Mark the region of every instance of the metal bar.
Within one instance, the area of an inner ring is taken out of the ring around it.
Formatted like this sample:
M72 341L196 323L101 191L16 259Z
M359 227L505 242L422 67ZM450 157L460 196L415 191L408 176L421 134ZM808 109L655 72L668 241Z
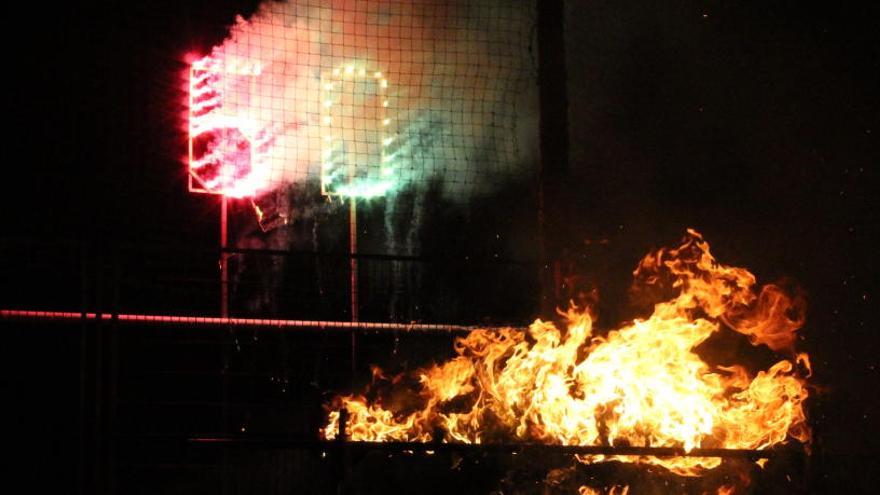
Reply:
M228 246L228 199L225 195L221 195L220 230L220 272L220 316L227 320L229 316L229 269L228 262L230 254L224 251ZM221 363L220 384L221 403L220 420L220 429L226 434L229 430L228 380L225 372L228 368L228 359L226 346L221 346L219 350ZM223 451L221 458L222 473L227 473L227 453ZM223 482L221 486L221 494L227 493L227 483Z
M423 263L453 262L462 263L513 264L511 265L532 266L538 263L533 260L518 260L503 258L487 258L440 256L427 257L423 256L370 253L326 252L299 250L287 250L230 247L223 248L222 251L231 254L248 254L278 256L309 256L323 258L354 259L389 261L409 261Z
M98 313L99 324L93 326L95 352L93 357L94 365L94 399L92 404L94 421L93 438L95 446L93 466L92 465L96 493L106 493L106 467L105 447L106 439L105 430L106 426L105 413L106 406L104 389L105 375L105 325L100 313ZM94 294L95 306L101 308L104 304L104 243L100 241L96 246L96 257L94 271Z
M117 457L116 459L117 444L113 434L117 429L119 394L118 396L119 380L119 359L118 320L113 319L109 329L110 335L109 352L110 356L109 375L108 424L108 471L107 492L111 495L116 494ZM119 282L120 276L118 249L114 247L111 259L112 264L111 268L112 286L111 313L118 313L120 296L119 291L120 287Z
M357 208L356 197L350 198L349 221L349 230L350 276L350 294L351 316L351 321L356 323L359 319L359 299L358 260L356 256L358 252L357 213Z
M81 311L77 313L69 313L71 320L79 320L80 342L79 371L79 426L77 472L78 483L77 490L77 495L86 495L89 491L89 487L87 472L87 442L90 437L88 430L87 406L89 399L87 395L88 358L89 343L86 310L88 306L88 269L86 244L82 243L79 247L80 251L80 305Z
M221 199L220 226L220 264L221 278L220 282L221 296L220 313L222 317L228 317L228 283L229 279L228 262L229 253L225 251L228 245L228 200L226 196L222 194Z
M565 239L565 178L568 173L568 151L569 143L567 86L564 27L565 11L563 0L541 0L537 2L538 82L540 106L539 117L539 154L540 158L538 223L540 243L540 256L539 277L542 287L541 314L551 317L564 301L557 300L552 268L559 259Z
M117 314L86 312L73 312L0 309L0 319L29 320L116 320L120 323L159 324L201 326L259 327L276 328L297 328L321 330L400 331L431 332L468 332L476 328L484 327L442 324L401 323L358 322L243 318L232 318L197 316L147 315L139 314Z
M355 256L358 251L357 210L356 196L350 197L349 222L349 251L351 256L350 261L350 300L351 322L359 322L359 284L358 261ZM353 384L356 375L357 365L357 334L353 331L350 336L350 362L352 381Z
M334 442L341 448L341 454L339 457L341 472L340 483L337 487L337 491L342 494L350 492L351 479L352 475L353 467L352 450L347 435L347 431L348 413L346 409L341 409L339 419L339 434Z
M512 454L546 454L624 456L681 457L699 457L765 459L799 452L791 448L782 448L763 450L742 449L698 448L687 451L681 448L671 447L607 446L560 445L525 443L487 444L399 442L330 441L299 438L271 437L194 437L188 439L188 443L195 445L208 445L228 447L263 448L298 448L312 450L330 450L343 446L356 450L377 451L392 453L425 453L442 452Z

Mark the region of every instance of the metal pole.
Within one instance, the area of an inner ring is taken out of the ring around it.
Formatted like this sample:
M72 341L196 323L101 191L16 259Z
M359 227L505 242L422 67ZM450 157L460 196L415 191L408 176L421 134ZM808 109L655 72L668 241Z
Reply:
M353 441L346 435L341 435L333 440L316 440L312 438L292 437L195 437L187 439L188 444L249 448L300 448L324 451L339 447L353 451L375 451L393 454L409 454L431 452L457 452L465 454L508 453L531 453L537 455L588 455L621 456L684 457L743 458L752 460L805 455L801 448L786 446L759 450L751 449L697 448L687 451L679 447L609 446L605 445L572 445L521 443L498 443L470 444L454 442L400 442L396 441L384 442ZM340 433L345 424L340 416Z
M81 320L80 332L79 387L79 438L77 466L78 470L78 495L85 495L89 492L90 488L87 472L87 460L88 449L86 444L89 437L88 427L89 421L87 413L88 409L87 385L89 336L88 332L89 314L87 309L88 305L88 270L86 241L82 241L80 245L81 309L81 313L70 313L71 316Z
M352 464L352 458L351 451L346 446L348 439L347 434L348 410L344 408L340 410L339 423L338 421L339 432L335 441L337 445L342 446L342 455L340 456L341 466L341 481L337 486L337 493L340 495L345 495L352 492L351 482Z
M351 321L356 323L359 319L358 282L358 260L356 256L358 252L357 231L357 207L356 198L352 196L350 199L350 226L350 277L351 275L350 288Z
M350 234L350 290L351 322L358 322L359 318L358 281L358 261L356 256L357 252L357 207L356 196L350 198L349 220ZM352 331L350 336L351 342L351 371L353 380L357 367L357 336L356 332Z
M225 250L228 243L228 199L225 195L221 195L220 230L220 248L221 291L220 312L222 319L228 319L229 314L228 307L228 254ZM220 349L221 369L220 373L221 383L221 411L220 426L223 433L228 432L228 387L226 374L228 363L226 352L226 347L221 345ZM221 465L224 478L227 472L227 454L224 450L221 459ZM227 493L226 478L221 483L221 494Z
M540 164L539 187L539 230L541 254L540 277L542 288L542 314L550 318L554 317L558 305L564 301L557 301L557 290L554 269L559 260L562 244L565 238L564 225L565 212L562 207L565 203L563 195L566 176L568 172L568 121L567 80L565 62L564 14L564 0L539 0L537 4L538 76L540 105L539 122L539 143Z
M114 245L112 256L112 306L110 334L109 404L107 421L109 434L108 457L108 475L107 492L112 495L116 493L116 437L117 427L118 395L119 351L118 333L119 327L117 318L120 298L120 277L119 254L118 248Z
M221 281L221 305L220 312L222 318L228 318L228 252L226 252L228 241L227 223L228 219L228 199L225 195L221 195L220 232L220 244L221 250L220 259Z
M353 257L359 260L368 260L391 261L426 263L456 263L472 265L477 264L513 265L526 267L537 266L537 260L526 259L521 260L499 257L485 258L470 256L454 256L434 255L430 256L412 255L356 252L353 256L346 252L322 252L309 250L227 247L224 251L231 255L251 254L275 256L307 256L320 259L347 259Z
M93 464L94 488L97 493L106 493L105 477L106 473L105 454L105 439L106 428L104 411L105 407L104 374L105 369L104 350L105 331L102 319L104 280L104 251L103 238L97 244L96 253L97 257L94 270L95 276L95 295L94 299L98 317L94 327L94 391L93 408L94 422L93 433L95 446L94 451Z

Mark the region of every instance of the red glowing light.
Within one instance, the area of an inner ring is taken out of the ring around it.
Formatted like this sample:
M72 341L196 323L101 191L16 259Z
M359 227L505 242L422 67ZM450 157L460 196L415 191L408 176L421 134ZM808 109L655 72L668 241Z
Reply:
M190 67L188 129L189 139L188 167L190 191L217 194L233 197L251 197L268 188L268 172L260 152L260 143L266 140L266 133L258 124L252 113L252 109L256 80L262 69L260 64L244 61L221 62L209 56L192 62Z

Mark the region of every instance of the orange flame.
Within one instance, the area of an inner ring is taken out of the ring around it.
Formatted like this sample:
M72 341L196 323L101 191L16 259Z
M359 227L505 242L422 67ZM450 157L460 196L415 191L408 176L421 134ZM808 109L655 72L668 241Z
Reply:
M644 258L634 273L638 286L672 289L675 297L655 305L651 317L635 320L602 336L594 336L590 312L573 309L563 313L568 323L564 330L538 319L525 332L511 328L476 330L455 341L456 358L416 371L421 408L409 412L391 402L370 401L363 395L338 397L335 406L345 407L349 415L347 434L354 441L452 441L481 444L504 438L567 445L622 445L694 448L765 449L791 438L807 444L811 438L802 403L808 396L805 379L809 372L809 356L794 353L795 332L804 322L804 301L771 284L755 289L756 278L747 270L717 263L701 235L690 229L681 246L675 249L662 249ZM785 351L790 356L753 375L741 365L711 366L693 350L721 329L723 325L747 336L753 345L765 345L775 351ZM721 464L718 458L683 457L595 456L577 457L583 463L613 460L658 465L680 475L697 476ZM322 435L330 440L338 435L339 412L331 411Z
M607 495L628 495L629 491L629 486L625 486L621 487L617 486L613 486L607 491ZM586 486L581 486L578 490L578 495L602 495L602 492L593 488Z

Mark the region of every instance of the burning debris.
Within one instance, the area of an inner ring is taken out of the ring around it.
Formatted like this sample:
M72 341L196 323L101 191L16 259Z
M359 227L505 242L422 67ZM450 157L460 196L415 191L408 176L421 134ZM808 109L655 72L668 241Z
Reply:
M603 335L595 335L590 308L565 310L565 328L538 319L525 331L513 328L476 330L455 341L456 358L389 379L376 367L373 384L385 383L387 391L337 397L330 406L329 420L322 433L327 440L338 437L339 409L347 411L346 436L355 441L457 442L475 444L514 440L558 445L673 447L689 452L698 448L764 450L792 439L808 445L811 435L802 404L808 395L806 379L811 374L808 355L794 351L795 334L804 322L804 302L775 285L756 286L756 277L745 269L717 263L699 232L689 230L680 247L660 250L645 257L634 272L636 286L671 296L655 305L651 316L633 320ZM707 363L694 349L726 328L747 336L753 346L765 346L785 357L766 369L755 372L738 363ZM582 455L576 459L586 464L610 461L653 465L680 476L702 476L723 463L718 457L660 457L628 455Z
M628 495L629 491L629 487L627 486L620 487L616 486L612 486L607 492L608 495ZM602 492L596 490L586 486L582 486L578 491L578 495L602 495Z

